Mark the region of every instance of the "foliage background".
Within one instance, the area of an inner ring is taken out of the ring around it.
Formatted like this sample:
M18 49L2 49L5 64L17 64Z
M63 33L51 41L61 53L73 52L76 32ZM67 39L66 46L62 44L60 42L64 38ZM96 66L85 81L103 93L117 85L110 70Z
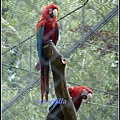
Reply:
M68 85L72 86L76 84L79 85L84 85L89 87L93 90L94 94L92 101L89 103L83 102L80 109L77 111L78 116L78 120L116 120L118 115L118 54L118 15L117 15L104 26L93 36L81 47L79 47L71 54L66 58L67 62L66 71L66 77ZM36 25L40 18L40 13L47 4L54 3L59 6L59 13L58 18L60 18L83 4L86 1L82 0L60 0L19 0L2 0L2 15L1 19L2 23L2 51L3 53L10 48L15 45L16 47L10 50L2 55L2 108L18 94L25 88L34 81L39 78L39 73L34 70L35 65L38 61L38 57L36 47L36 36L31 37L32 46L30 46L30 39L20 45L17 44L34 34L35 32ZM4 113L2 115L2 120L38 120L36 119L44 120L49 110L50 104L41 105L35 101L40 101L39 82L25 94L20 97L19 100ZM61 27L59 40L57 44L57 49L62 53L64 53L70 49L82 36L82 9L80 9L75 12L71 14L63 19L59 21ZM118 0L89 0L89 2L85 5L84 22L85 27L84 34L86 33L93 27L110 11L118 5ZM54 101L55 97L53 82L52 78L52 74L50 71L50 90L49 99Z

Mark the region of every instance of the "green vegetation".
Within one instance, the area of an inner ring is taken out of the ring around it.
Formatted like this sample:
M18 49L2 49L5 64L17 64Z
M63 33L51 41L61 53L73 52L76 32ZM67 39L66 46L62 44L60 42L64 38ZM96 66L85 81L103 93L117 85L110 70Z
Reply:
M79 47L71 54L66 58L67 62L66 69L66 78L69 86L73 86L75 83L79 85L84 85L91 88L94 93L91 103L86 104L84 101L77 113L78 115L78 120L116 120L117 116L117 103L118 97L109 93L118 94L118 15L117 15L104 26L94 35L81 47ZM46 5L50 3L54 3L59 6L59 10L58 19L62 17L71 11L82 5L85 2L82 0L42 0L2 0L2 16L1 20L2 24L2 53L11 48L12 46L17 45L16 47L2 55L2 108L18 94L21 90L27 86L32 82L39 78L39 73L34 70L35 65L38 60L36 45L36 36L31 37L32 44L31 59L31 64L30 61L30 39L20 45L17 44L36 33L36 25L40 18L40 13ZM41 105L39 104L36 105L36 100L40 101L40 92L39 83L38 83L24 95L12 106L4 113L2 115L2 120L44 120L49 110L50 104ZM82 9L80 9L75 12L71 14L63 19L59 21L61 27L60 34L60 38L57 44L57 49L62 53L64 53L72 47L82 36ZM85 6L84 21L85 28L84 33L85 34L101 20L109 12L116 7L118 0L90 0ZM49 100L53 100L56 98L53 87L54 89L52 74L50 71L50 87ZM30 64L31 68L32 74L30 71ZM73 84L69 83L72 82Z

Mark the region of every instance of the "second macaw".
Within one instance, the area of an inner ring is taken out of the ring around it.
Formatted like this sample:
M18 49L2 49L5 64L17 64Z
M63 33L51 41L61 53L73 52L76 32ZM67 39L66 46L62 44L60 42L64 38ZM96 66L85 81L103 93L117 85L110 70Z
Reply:
M55 4L51 4L47 6L46 6L42 12L42 14L40 20L37 24L36 30L37 42L37 49L39 58L39 62L37 64L35 68L37 70L41 70L40 77L40 81L41 97L42 102L44 98L45 95L45 99L46 101L48 100L49 86L49 63L48 59L45 55L42 49L42 48L45 44L47 41L52 40L52 42L53 42L55 46L58 40L59 34L59 25L57 21L57 18L58 6L55 5Z
M76 110L76 112L79 108L81 104L83 99L90 100L91 100L93 92L92 91L92 90L85 86L76 86L74 87L68 87L68 90L71 97ZM50 106L48 115L47 116L46 120L64 120L64 116L61 108L59 103L56 101L58 100L54 101L54 103Z

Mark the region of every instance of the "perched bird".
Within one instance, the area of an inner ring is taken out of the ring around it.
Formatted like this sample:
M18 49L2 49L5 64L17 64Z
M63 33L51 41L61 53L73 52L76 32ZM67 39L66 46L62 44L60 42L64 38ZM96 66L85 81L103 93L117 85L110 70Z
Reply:
M45 55L42 49L46 42L50 40L54 43L55 46L58 40L59 34L59 29L60 27L57 21L58 6L54 5L56 4L51 4L47 6L46 6L42 12L42 14L40 20L37 24L36 30L37 42L37 48L39 59L39 61L35 67L36 70L40 70L40 81L41 97L42 102L44 98L45 95L45 99L46 101L48 100L49 86L49 63L48 59Z
M91 100L92 94L93 94L92 89L91 91L88 87L84 86L76 86L74 87L68 87L68 90L72 100L75 107L76 111L78 110L81 104L83 99L90 100ZM48 115L47 116L46 120L64 120L64 116L62 110L60 106L60 102L59 104L57 99L56 102L55 100L51 106L50 106Z

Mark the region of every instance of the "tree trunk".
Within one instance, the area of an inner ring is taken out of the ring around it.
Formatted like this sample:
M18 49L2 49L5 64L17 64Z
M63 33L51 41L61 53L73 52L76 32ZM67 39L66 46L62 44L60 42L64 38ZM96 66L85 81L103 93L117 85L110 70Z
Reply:
M64 119L67 120L77 120L75 107L74 106L69 94L66 83L65 75L65 71L66 61L62 56L62 54L57 50L55 46L52 42L48 42L43 48L43 51L48 58L51 64L52 74L53 74L54 86L56 95L58 99L59 99L59 98L63 100L65 102L62 104L60 104L62 110L64 115Z

